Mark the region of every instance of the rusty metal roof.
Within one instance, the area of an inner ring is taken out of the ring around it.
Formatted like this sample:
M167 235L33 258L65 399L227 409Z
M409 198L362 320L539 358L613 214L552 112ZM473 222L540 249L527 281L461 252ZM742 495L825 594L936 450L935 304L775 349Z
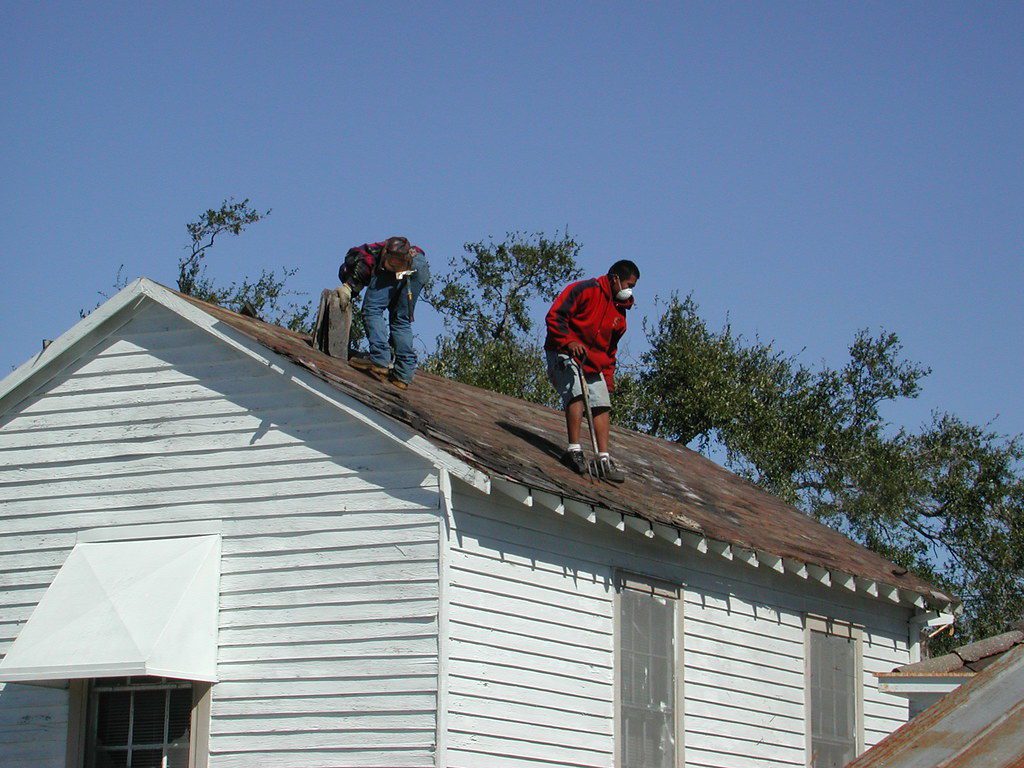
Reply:
M1024 645L1017 645L996 662L918 716L849 764L847 768L1008 768L1024 768Z
M565 443L564 415L558 411L420 371L411 386L403 392L353 369L345 362L312 349L309 337L184 296L188 301L246 336L300 366L360 402L413 428L439 447L489 475L652 522L700 534L709 539L827 569L916 593L941 609L957 601L926 582L683 445L613 427L612 444L616 462L628 472L628 480L619 487L575 475L558 462Z

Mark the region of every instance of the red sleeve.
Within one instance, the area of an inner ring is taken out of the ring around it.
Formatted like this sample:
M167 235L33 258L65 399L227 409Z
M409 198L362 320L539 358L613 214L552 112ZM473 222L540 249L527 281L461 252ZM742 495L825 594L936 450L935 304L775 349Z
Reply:
M553 303L546 316L546 325L549 339L555 343L558 349L565 349L570 343L580 343L586 345L582 338L577 334L573 318L584 311L587 303L587 289L592 281L578 281L566 287Z
M623 333L614 333L607 353L609 358L610 362L602 372L609 393L613 392L615 388L614 376L617 364L617 344Z

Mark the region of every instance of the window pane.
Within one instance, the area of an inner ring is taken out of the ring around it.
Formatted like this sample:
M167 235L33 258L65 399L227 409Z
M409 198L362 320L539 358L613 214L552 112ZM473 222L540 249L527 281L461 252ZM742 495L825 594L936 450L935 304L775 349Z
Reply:
M96 768L127 768L127 756L128 754L126 750L118 751L101 751L97 751L96 764Z
M142 745L163 744L164 730L166 691L157 690L155 691L135 691L134 718L132 741L133 745ZM131 761L135 768L135 759Z
M187 744L183 747L169 748L167 751L167 768L189 768L188 764L189 750Z
M674 634L676 602L662 597L625 589L620 595L620 686L621 706L620 717L622 741L620 752L623 768L672 768L675 763L675 691Z
M162 762L163 754L162 749L148 749L144 750L133 750L131 764L132 768L162 768Z
M127 745L129 724L131 694L128 692L103 693L98 697L97 708L97 727L96 738L99 745L108 746L117 745L122 746Z
M168 742L173 743L183 739L188 743L192 701L192 691L188 689L172 690L170 697L170 707L168 719Z

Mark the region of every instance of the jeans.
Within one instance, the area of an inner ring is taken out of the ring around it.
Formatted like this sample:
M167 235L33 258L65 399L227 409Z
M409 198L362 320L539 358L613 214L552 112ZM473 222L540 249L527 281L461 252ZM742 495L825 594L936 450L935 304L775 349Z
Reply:
M393 376L405 383L411 382L417 366L417 359L413 346L412 317L415 304L423 287L430 279L429 267L425 256L419 253L412 261L413 274L401 280L397 280L394 274L383 270L375 270L367 286L362 306L362 314L369 344L369 357L376 366L387 367L391 362L391 344L395 345ZM389 319L383 318L386 311Z

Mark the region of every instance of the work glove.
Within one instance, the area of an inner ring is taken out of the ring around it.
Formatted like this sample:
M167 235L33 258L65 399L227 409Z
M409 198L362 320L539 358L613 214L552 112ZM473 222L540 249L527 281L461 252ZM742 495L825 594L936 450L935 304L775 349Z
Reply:
M346 311L350 307L352 298L352 291L351 287L348 283L344 283L336 289L339 301L339 306L342 311Z

